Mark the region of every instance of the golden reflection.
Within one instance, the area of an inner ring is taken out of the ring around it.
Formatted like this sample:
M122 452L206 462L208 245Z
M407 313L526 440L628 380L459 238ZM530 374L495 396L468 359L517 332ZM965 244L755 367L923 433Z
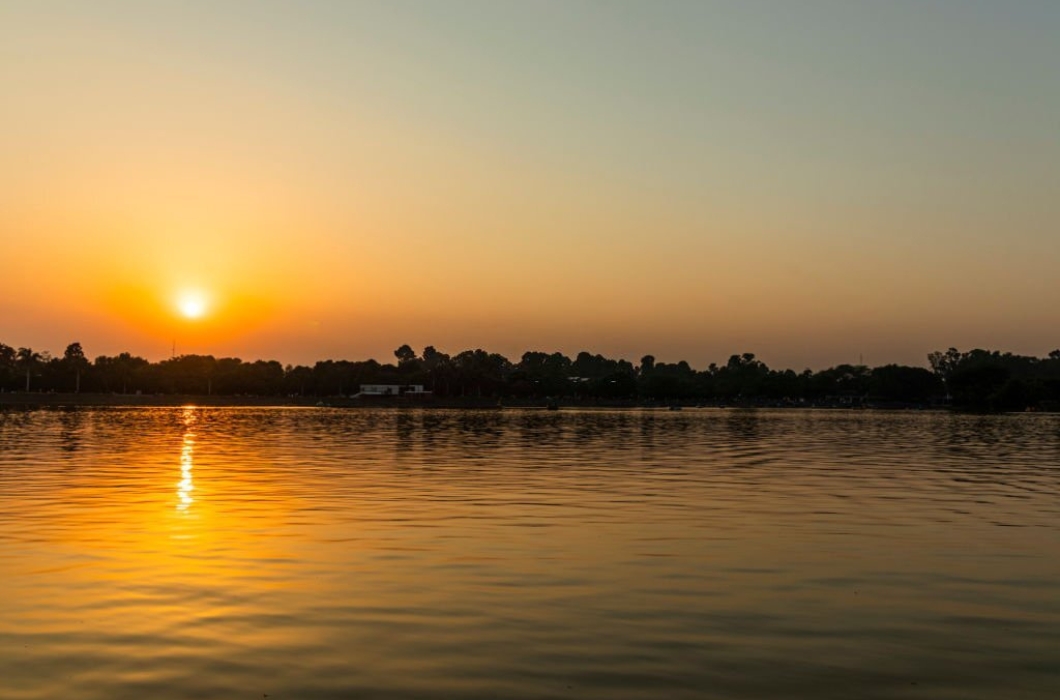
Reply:
M184 432L180 459L181 479L177 484L177 490L178 502L176 507L180 511L185 511L195 502L191 494L194 489L192 476L193 464L193 455L196 435L193 431L192 427L196 421L195 407L185 407L183 411Z

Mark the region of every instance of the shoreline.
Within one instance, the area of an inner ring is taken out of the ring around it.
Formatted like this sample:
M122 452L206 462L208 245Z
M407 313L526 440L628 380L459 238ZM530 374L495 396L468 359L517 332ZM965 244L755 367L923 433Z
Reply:
M574 409L644 409L667 410L706 409L866 410L949 411L953 409L941 406L894 404L873 404L855 406L824 402L817 404L784 404L776 402L754 402L738 403L681 401L663 402L611 401L565 399L561 400L470 397L411 399L396 397L363 398L343 397L189 395L177 394L128 394L1 392L0 408L107 407L174 407L191 405L209 407L319 407L342 408L425 408L470 409L521 408L546 410L551 407Z

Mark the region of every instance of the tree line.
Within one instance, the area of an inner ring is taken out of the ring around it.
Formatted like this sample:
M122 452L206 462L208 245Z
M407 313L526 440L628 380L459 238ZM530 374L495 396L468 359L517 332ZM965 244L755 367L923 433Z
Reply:
M326 397L355 395L364 384L423 385L437 397L494 397L500 399L564 399L611 402L697 402L740 405L949 405L976 410L1056 409L1060 404L1060 349L1043 358L976 349L965 353L954 348L928 354L929 368L891 364L875 367L843 364L816 372L771 369L751 353L732 355L726 363L695 371L687 362L664 363L647 354L637 363L582 351L574 359L558 352L527 351L516 361L478 348L450 355L429 346L418 353L406 344L394 351L395 362L328 360L294 366L266 360L247 361L203 355L184 355L154 362L126 353L89 360L80 343L74 342L60 355L0 344L0 391L114 393Z

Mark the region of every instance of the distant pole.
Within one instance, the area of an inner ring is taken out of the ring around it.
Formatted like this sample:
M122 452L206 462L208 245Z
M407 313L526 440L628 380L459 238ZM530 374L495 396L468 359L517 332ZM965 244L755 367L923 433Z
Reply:
M175 359L176 355L176 345L175 338L172 343L172 346L171 359Z

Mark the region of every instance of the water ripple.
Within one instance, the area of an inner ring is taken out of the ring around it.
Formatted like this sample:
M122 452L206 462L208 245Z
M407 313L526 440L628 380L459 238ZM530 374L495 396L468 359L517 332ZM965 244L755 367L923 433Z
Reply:
M983 416L855 411L482 411L199 408L0 410L0 696L13 699L242 697L677 698L1054 698L1060 689L1060 416Z

